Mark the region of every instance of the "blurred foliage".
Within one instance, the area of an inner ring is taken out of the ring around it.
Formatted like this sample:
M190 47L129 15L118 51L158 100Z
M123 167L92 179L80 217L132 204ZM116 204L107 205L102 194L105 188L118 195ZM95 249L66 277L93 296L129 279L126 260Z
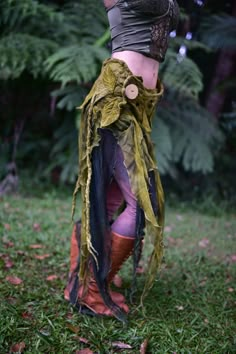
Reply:
M185 171L200 172L205 173L213 171L214 161L214 155L219 149L223 138L221 132L212 118L211 114L202 107L198 103L193 97L175 92L173 89L166 92L166 99L160 106L157 115L161 117L162 124L160 132L158 119L155 120L154 125L153 136L156 131L156 147L159 164L163 163L160 170L167 173L171 171L174 177L177 171L173 163L181 163ZM162 131L164 126L166 131ZM163 156L163 151L165 155Z
M208 46L215 49L229 49L236 48L236 18L227 14L222 13L217 15L215 14L204 18L201 24L199 31L202 41Z
M55 171L61 181L72 182L76 179L77 169L77 131L80 115L75 108L80 105L98 75L103 60L110 55L107 17L101 2L92 0L76 1L66 1L64 5L57 5L56 1L46 2L35 0L0 0L0 89L3 94L0 99L0 117L1 121L0 142L0 177L4 175L4 165L15 158L18 168L30 168L40 176L51 176ZM153 126L153 140L156 147L159 169L161 173L177 177L180 170L189 173L206 174L213 171L215 158L223 144L227 131L220 128L215 118L201 105L199 97L204 87L204 78L198 64L191 55L181 56L178 52L180 46L185 45L189 53L197 50L203 52L206 58L210 50L218 49L216 33L221 29L220 37L222 42L235 45L235 30L230 21L236 20L226 15L208 16L203 14L201 18L202 23L198 38L190 41L181 35L171 38L165 62L160 67L160 77L165 87L165 94L158 107ZM184 21L189 16L182 10L181 20ZM19 133L19 126L23 127Z

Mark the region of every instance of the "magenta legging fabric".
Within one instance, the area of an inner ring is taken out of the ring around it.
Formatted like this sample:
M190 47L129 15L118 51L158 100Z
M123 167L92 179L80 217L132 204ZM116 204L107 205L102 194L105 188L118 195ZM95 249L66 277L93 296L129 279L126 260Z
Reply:
M117 143L115 150L114 167L113 174L113 178L108 188L107 195L107 201L106 199L108 217L111 222L115 213L125 200L126 205L124 210L114 221L111 226L112 231L121 235L129 237L135 237L136 224L137 202L136 198L133 193L132 193L128 175L127 170L124 164L124 160L122 151L119 145Z

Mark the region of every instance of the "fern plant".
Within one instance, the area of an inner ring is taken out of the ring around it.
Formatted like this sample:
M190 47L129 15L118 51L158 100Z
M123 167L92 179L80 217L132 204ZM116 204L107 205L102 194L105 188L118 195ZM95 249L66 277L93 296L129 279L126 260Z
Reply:
M201 71L197 65L194 61L187 57L183 58L179 63L177 54L173 49L168 49L166 57L164 63L160 67L160 76L163 81L167 87L173 87L175 90L184 95L191 96L197 100L199 95L203 88L203 77Z
M164 174L169 173L170 170L174 176L174 163L181 163L186 171L208 173L213 171L214 165L214 154L218 151L223 141L223 136L211 114L200 105L197 100L190 96L188 96L167 88L165 98L160 105L157 111L157 116L154 122L153 139L156 144L156 151L159 163L159 169ZM163 139L162 133L164 133L165 139Z
M174 175L174 163L181 163L186 171L207 173L213 171L214 165L214 154L217 150L214 146L221 146L223 139L223 135L220 130L211 114L200 105L198 97L203 87L203 76L196 63L188 57L183 58L179 63L177 55L172 48L168 50L165 62L161 66L160 71L160 75L165 85L166 91L164 97L157 111L157 116L154 122L153 139L156 144L156 153L158 157L160 172L165 174L171 171ZM162 121L159 130L158 118ZM163 133L165 137L163 140Z
M101 64L100 63L107 57L108 53L104 48L100 48L93 45L83 43L80 45L74 45L63 48L58 51L53 55L48 58L46 62L46 70L50 71L50 76L52 80L60 82L63 88L68 84L74 82L79 85L84 82L88 82L94 79L97 73L97 63Z
M15 79L21 76L24 71L27 71L32 74L35 78L39 76L45 76L44 62L48 57L51 53L55 52L57 48L57 44L51 40L47 39L43 39L29 34L16 33L12 34L9 34L0 39L0 80Z
M171 41L165 62L160 66L160 76L166 88L166 94L157 112L157 118L154 122L153 129L153 139L155 143L160 172L175 175L175 163L181 163L186 171L207 173L213 171L214 161L215 143L218 147L223 142L223 137L210 114L200 105L198 97L203 88L203 75L195 62L187 57L178 63L176 50L182 42L191 50L198 48L209 52L209 47L199 41L188 41L179 37L177 37ZM58 107L71 109L81 103L78 99L82 88L96 79L97 71L103 59L109 55L107 50L96 45L97 39L87 29L90 19L83 18L83 35L79 46L66 47L56 53L47 60L47 67L53 80L60 81L62 87L53 94L64 97L58 101ZM101 30L105 31L107 24L101 13L100 21L104 26ZM84 5L80 5L80 10L85 11Z
M109 40L109 33L106 13L100 1L89 0L85 1L68 1L64 7L57 7L35 0L0 0L0 80L7 82L23 76L24 72L30 73L35 80L40 77L46 78L50 84L53 99L57 101L57 108L69 111L64 120L53 135L53 145L49 153L50 158L50 168L45 170L48 174L51 167L62 166L62 179L71 181L76 178L77 166L77 152L75 135L79 117L75 109L82 101L97 76L103 60L109 56L108 44ZM178 62L178 48L182 43L190 49L209 50L207 42L189 41L180 37L172 38L165 62L160 67L160 75L165 87L165 95L157 110L157 117L153 124L153 139L155 143L159 162L159 168L162 173L175 173L175 166L180 163L188 171L199 171L206 173L213 170L214 152L222 141L222 135L209 114L199 103L199 94L203 88L203 76L197 65L191 58L187 57ZM22 81L22 89L25 87Z
M212 15L207 17L203 20L199 29L199 35L203 43L209 46L213 51L225 50L233 53L236 49L236 18L224 13L220 13L222 14ZM223 80L222 79L218 87L219 90L232 90L232 92L235 92L236 86L236 77L234 73ZM234 55L233 59L234 61L235 57Z
M236 18L224 13L215 15L211 15L204 18L199 29L199 34L203 43L204 43L211 48L216 49L236 49Z
M62 87L52 92L52 96L59 98L57 105L60 109L64 108L70 110L78 106L91 84L94 81L104 59L109 56L109 52L104 45L109 38L109 31L107 31L107 20L105 12L100 2L95 2L91 0L87 2L72 3L65 6L65 14L79 30L76 43L62 47L53 55L47 59L45 68L48 72L50 77L53 81L60 82Z
M46 75L44 61L65 43L69 41L75 41L79 31L77 26L71 22L64 12L60 11L54 6L42 4L38 1L26 0L0 0L0 7L0 79L5 80L18 78L25 70L35 77Z

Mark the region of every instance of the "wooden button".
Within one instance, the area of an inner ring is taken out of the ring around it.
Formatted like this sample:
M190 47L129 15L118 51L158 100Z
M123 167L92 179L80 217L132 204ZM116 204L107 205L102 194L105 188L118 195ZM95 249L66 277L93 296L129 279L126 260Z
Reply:
M129 84L125 89L125 94L128 98L132 100L136 98L138 96L139 90L138 92L138 87L134 84Z

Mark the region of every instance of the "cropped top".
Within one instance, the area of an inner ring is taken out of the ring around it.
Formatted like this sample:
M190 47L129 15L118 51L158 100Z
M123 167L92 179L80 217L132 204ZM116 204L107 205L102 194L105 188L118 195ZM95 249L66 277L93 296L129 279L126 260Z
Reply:
M108 16L111 34L112 44L112 53L119 51L129 50L138 52L148 56L160 62L164 60L168 45L169 33L177 27L179 12L179 8L176 0L103 0Z

